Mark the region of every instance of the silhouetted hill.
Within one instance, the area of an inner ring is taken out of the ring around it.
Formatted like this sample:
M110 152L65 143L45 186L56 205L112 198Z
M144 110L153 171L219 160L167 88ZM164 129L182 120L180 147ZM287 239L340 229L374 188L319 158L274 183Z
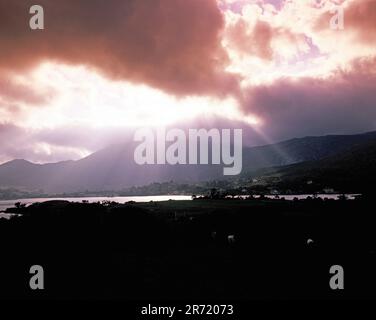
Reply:
M278 166L283 166L301 162L319 160L342 152L350 148L376 139L376 131L367 133L354 135L331 135L315 137L311 137L297 138L285 141L275 144L251 148L245 151L243 161L244 162L243 169L253 169Z
M263 178L268 184L273 185L277 188L297 190L303 188L305 192L309 189L316 191L325 188L329 188L343 192L368 192L373 189L376 178L376 139L375 139L354 146L334 155L315 161L309 161L297 164L271 169Z
M134 162L133 154L136 144L132 142L119 145L114 145L94 153L87 157L77 161L69 161L46 164L36 164L23 160L14 160L0 165L0 187L13 188L19 188L23 190L41 190L46 193L57 193L83 191L119 190L126 187L144 185L156 182L171 181L193 183L199 181L204 181L223 178L223 165L149 165L139 166ZM308 137L284 141L276 144L243 149L243 173L261 168L289 165L306 161L315 161L336 155L353 147L376 139L376 132L366 133L367 134L349 135L336 135L317 137ZM317 166L321 166L325 162L318 162Z

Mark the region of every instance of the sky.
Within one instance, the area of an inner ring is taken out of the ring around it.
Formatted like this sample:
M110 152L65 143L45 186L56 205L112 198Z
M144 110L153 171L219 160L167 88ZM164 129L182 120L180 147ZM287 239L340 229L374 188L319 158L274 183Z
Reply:
M172 127L243 128L245 136L243 143L250 145L264 144L307 135L349 134L376 130L376 0L92 0L0 0L0 163L17 158L22 158L38 163L51 162L81 158L106 146L128 139L137 127ZM36 3L44 7L44 30L31 30L29 8ZM330 23L339 11L343 11L344 29L332 28Z

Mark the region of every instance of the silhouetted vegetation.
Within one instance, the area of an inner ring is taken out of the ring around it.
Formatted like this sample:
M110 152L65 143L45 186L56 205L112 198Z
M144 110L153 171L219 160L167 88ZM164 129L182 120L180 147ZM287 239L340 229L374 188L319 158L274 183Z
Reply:
M193 201L176 201L118 204L113 202L97 203L73 203L66 201L50 201L25 207L21 205L9 211L20 214L8 220L0 218L0 239L2 246L0 297L9 298L76 298L169 299L208 298L234 299L239 298L326 298L375 297L376 243L374 205L370 199L359 197L355 200L324 200L312 197L307 200L257 199L250 197L245 200L237 199L218 199L214 190L211 199L197 199ZM329 290L329 267L338 263L345 268L346 280L346 290L340 292ZM30 265L39 264L44 267L46 290L38 292L31 291L28 287Z

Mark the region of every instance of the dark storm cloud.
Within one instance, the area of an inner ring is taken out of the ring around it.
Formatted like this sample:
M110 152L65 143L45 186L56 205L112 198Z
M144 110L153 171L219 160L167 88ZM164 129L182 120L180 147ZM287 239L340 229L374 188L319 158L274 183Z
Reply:
M169 92L176 95L202 94L225 95L235 90L238 82L234 76L223 71L229 60L220 43L220 34L224 26L223 17L215 0L90 0L41 0L37 3L43 6L45 14L45 30L29 30L29 9L36 1L24 0L0 0L0 68L21 71L31 68L44 60L51 60L71 64L84 64L93 68L114 79L125 80L146 84Z
M246 102L243 106L244 111L261 117L264 121L263 130L273 140L279 140L292 137L311 135L319 135L333 133L352 133L376 130L376 96L375 92L376 74L376 59L366 60L362 59L353 63L350 71L339 71L329 78L321 79L308 78L288 79L281 79L270 85L264 85L251 88L247 95Z

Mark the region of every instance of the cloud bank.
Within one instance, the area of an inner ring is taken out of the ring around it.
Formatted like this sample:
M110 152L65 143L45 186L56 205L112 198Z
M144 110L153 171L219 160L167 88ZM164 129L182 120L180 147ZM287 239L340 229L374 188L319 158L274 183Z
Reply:
M0 0L0 162L20 156L38 162L76 159L118 140L117 135L124 135L131 123L172 119L177 126L194 120L202 125L218 125L218 121L234 127L242 127L255 136L249 145L301 136L343 133L353 133L376 130L376 46L376 2L372 0L105 0L39 0L45 11L45 30L30 31L28 24L30 18L29 9L35 2L28 0ZM345 30L330 29L331 10L335 4L344 9Z
M37 3L45 9L45 30L32 31L27 27L30 16L28 10L35 1L23 0L16 1L8 0L0 0L0 68L21 72L47 60L71 64L85 64L113 79L122 79L146 84L178 95L197 94L225 95L237 85L236 77L224 70L228 60L227 54L220 44L220 35L224 26L223 17L215 0L105 0L82 1L72 0L56 1L42 0Z

